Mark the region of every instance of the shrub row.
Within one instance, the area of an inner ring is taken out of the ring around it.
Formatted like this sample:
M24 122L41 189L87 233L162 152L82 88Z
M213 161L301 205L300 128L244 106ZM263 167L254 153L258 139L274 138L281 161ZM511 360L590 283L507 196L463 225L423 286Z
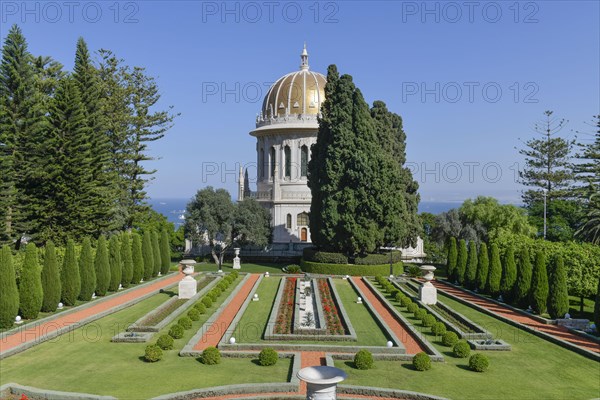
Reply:
M338 253L334 253L319 251L314 248L304 248L303 251L303 259L307 261L319 263L332 264L348 264L348 258L344 254Z
M389 253L379 254L372 254L360 255L350 259L345 255L341 253L335 253L320 251L314 248L307 248L303 250L303 260L323 264L332 264L345 265L349 263L357 265L389 265L390 261L390 257L393 264L397 264L401 262L401 252L392 252L391 257Z
M401 256L401 252L392 252L391 258L389 253L387 254L369 254L362 256L357 256L354 260L354 264L361 265L382 265L387 263L389 265L390 261L390 257L393 264L396 264L402 261Z
M303 271L308 273L336 275L366 276L383 275L388 275L390 267L389 264L381 265L364 265L342 264L330 264L307 261L308 260L302 260L301 265ZM393 265L393 274L399 274L403 272L403 264L400 262Z

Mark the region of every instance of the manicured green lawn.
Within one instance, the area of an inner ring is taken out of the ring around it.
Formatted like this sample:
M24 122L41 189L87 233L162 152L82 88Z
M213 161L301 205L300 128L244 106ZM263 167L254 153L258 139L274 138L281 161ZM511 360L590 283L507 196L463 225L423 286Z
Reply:
M581 300L578 296L569 296L569 300L570 308L569 312L572 318L584 318L593 321L593 316L594 312L595 302L591 299L584 298L584 304L583 313L580 312Z
M360 371L353 368L350 362L336 361L336 366L344 369L348 374L347 384L398 388L434 394L454 399L558 399L586 399L600 397L600 364L479 312L440 294L440 299L446 304L493 333L496 338L502 339L512 345L512 352L482 352L490 358L490 369L484 373L476 373L467 369L468 359L457 359L452 356L449 348L443 346L434 339L427 329L423 329L425 335L445 355L446 363L433 363L431 371L417 373L408 362L376 361L374 370ZM399 308L407 316L405 309Z
M235 330L233 335L238 343L257 343L261 342L270 314L281 278L277 277L269 277L262 280L256 292L259 296L260 301L254 301L250 302L247 308Z
M0 384L12 382L41 388L116 396L121 399L138 399L154 397L162 394L199 388L239 383L282 382L288 379L290 364L289 359L281 359L274 367L260 367L248 358L223 358L221 364L214 366L203 365L195 357L179 357L177 354L239 282L239 277L198 322L194 322L192 329L185 331L184 338L175 341L175 350L165 351L163 360L156 363L147 363L142 360L146 343L111 343L110 338L146 313L158 306L168 298L168 294L158 294L140 303L87 325L68 334L1 361L0 366ZM154 343L159 335L168 332L168 328L154 336L150 344Z

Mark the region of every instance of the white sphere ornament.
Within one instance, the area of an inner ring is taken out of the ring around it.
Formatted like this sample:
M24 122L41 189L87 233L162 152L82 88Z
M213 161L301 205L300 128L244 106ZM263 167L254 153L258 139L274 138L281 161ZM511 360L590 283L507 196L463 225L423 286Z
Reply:
M22 319L20 315L17 315L15 318L15 323L17 323L17 324L22 322Z
M389 348L393 347L393 342L391 341L387 341L386 346Z
M57 309L63 309L64 307L64 306L62 302L59 302L57 306Z
M92 295L92 299L95 299L97 297L95 291Z
M361 297L357 297L357 303L361 304L362 302L362 298Z
M233 345L233 343L234 345L236 341L235 337L231 337L229 340L229 343Z
M392 275L391 273L389 276L390 279L393 279L394 277L393 273Z
M258 294L255 293L252 300L255 301L259 301L259 297Z
M265 277L269 277L270 276L268 271L266 272L265 273Z

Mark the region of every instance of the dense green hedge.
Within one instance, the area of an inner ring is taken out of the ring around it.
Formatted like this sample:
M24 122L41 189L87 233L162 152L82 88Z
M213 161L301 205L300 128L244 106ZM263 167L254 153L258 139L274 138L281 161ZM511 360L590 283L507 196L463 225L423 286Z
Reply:
M347 264L348 258L344 254L338 253L331 253L327 252L319 251L313 248L305 248L303 251L303 260L317 263L334 264Z
M370 276L383 275L388 276L390 267L389 264L379 265L364 265L342 264L336 264L320 263L302 260L301 264L303 272L320 274L341 275L362 276L366 275ZM403 271L403 266L402 261L393 265L393 274L401 274Z
M389 253L385 254L368 254L365 256L359 256L354 259L354 263L357 265L382 265L387 263L389 266L390 260L390 254ZM401 252L392 252L391 258L393 263L401 262Z

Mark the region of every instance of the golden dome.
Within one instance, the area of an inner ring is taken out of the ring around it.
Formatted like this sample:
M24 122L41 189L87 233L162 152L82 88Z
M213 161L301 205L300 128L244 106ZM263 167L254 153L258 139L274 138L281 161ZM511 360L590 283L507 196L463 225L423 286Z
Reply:
M305 46L301 56L301 63L300 70L288 74L282 77L273 84L269 90L263 102L260 119L265 120L295 115L298 116L307 115L311 115L315 116L319 113L320 107L324 100L324 89L326 82L326 77L322 74L310 71L308 64L308 54Z

